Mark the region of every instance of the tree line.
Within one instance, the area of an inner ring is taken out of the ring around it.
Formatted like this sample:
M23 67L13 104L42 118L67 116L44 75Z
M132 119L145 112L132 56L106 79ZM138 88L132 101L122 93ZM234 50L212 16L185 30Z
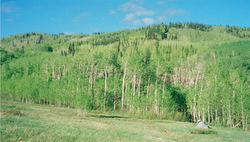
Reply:
M183 121L195 121L199 119L217 125L226 125L232 127L237 127L241 126L245 129L250 129L248 124L249 106L247 103L250 99L248 94L249 90L249 83L248 79L249 73L249 48L248 50L249 41L244 41L225 44L218 46L214 46L210 49L202 48L196 43L181 43L178 38L172 38L169 34L167 39L162 39L161 36L166 30L166 25L157 25L146 28L141 28L130 31L126 31L97 35L97 39L88 39L82 42L71 42L62 48L52 48L51 52L25 52L18 59L13 60L11 54L6 62L1 63L1 82L5 82L1 85L1 97L11 98L27 102L53 105L76 108L80 108L88 110L115 111L127 113L137 117L169 119ZM100 42L107 40L107 44L102 42L96 44L98 38ZM169 31L174 30L172 26Z

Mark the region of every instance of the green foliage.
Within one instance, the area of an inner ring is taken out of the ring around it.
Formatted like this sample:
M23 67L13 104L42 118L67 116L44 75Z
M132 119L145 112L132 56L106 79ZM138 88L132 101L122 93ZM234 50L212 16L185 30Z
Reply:
M212 26L211 25L207 25L196 23L169 23L169 28L173 28L172 27L180 29L187 28L197 30L209 32L212 30Z
M24 102L77 108L90 111L116 111L142 118L157 118L184 121L195 121L199 119L218 125L227 125L231 127L243 127L248 130L250 112L247 103L250 99L248 94L249 76L249 47L248 28L211 26L189 23L171 23L167 25L163 24L114 32L87 35L83 34L69 35L53 35L41 33L34 33L21 34L2 38L1 61L1 95L6 98L15 99ZM167 38L161 38L167 30ZM240 36L243 32L246 36Z
M53 52L53 47L49 46L47 46L46 45L45 50L49 52Z
M9 60L11 60L17 58L15 54L13 53L8 52L3 49L0 49L1 59L1 65L5 62Z
M240 38L250 38L250 33L249 35L250 28L249 27L247 28L241 28L233 26L226 26L226 27L225 31L230 34L231 34Z

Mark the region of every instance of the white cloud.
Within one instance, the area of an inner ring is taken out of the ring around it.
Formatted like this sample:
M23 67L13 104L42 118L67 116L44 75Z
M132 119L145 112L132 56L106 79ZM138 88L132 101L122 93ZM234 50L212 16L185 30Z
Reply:
M162 1L157 1L157 4L160 5L164 4L166 2Z
M179 15L184 15L189 13L185 11L186 10L175 8L169 8L169 9L165 11L165 15L166 14L170 17L176 16Z
M1 10L3 13L11 13L13 11L9 8L11 7L3 6L2 5Z
M154 14L155 12L153 10L149 10L141 6L128 2L129 3L127 3L120 5L118 9L123 11L124 12L132 12L137 16L150 16Z
M89 15L90 14L85 12L83 13L82 13L76 16L73 20L73 22L77 23L83 18Z
M92 31L95 32L99 32L102 31L98 28L92 28Z
M143 3L144 0L131 0L131 2L138 3L139 4Z
M124 22L131 21L135 20L136 16L132 13L128 13L130 14L126 14L126 15L122 21Z
M126 15L122 20L121 22L128 24L136 25L140 25L141 23L141 21L137 19L136 18L135 14L131 13L127 14Z
M148 9L145 8L139 5L137 5L142 3L142 1L140 0L136 0L134 1L128 2L119 6L118 9L126 13L125 17L120 21L127 24L136 25L141 25L143 23L147 25L150 24L154 23L155 20L153 18L149 18L149 16L151 16L155 14L155 11ZM146 16L148 18L142 18ZM136 2L137 4L135 4Z
M157 22L162 22L166 21L167 17L165 16L157 16L156 19Z
M5 19L5 21L10 22L14 21L12 20L14 19Z
M136 19L137 20L133 20L132 23L134 25L140 25L141 23L141 21Z
M137 11L134 13L138 16L149 16L154 15L155 12L151 10L147 10L143 11Z
M15 12L17 8L16 7L16 3L12 1L8 1L10 2L6 2L2 3L2 6L0 8L1 12L6 13L10 13Z
M142 21L145 25L150 25L155 23L155 20L152 18L148 18L150 17L146 18L143 18Z
M66 35L71 35L76 33L73 32L69 32L67 31L63 33Z
M130 0L130 2L125 3L119 6L118 9L119 10L125 13L125 15L121 21L123 23L130 25L151 25L157 23L166 22L167 19L175 16L189 14L185 10L177 8L170 8L164 11L158 12L160 11L145 8L138 2L143 2L140 0L137 2ZM162 3L165 7L166 0L159 0L155 2L157 3L155 4L162 5ZM176 1L174 0L167 0L170 1Z
M112 10L110 10L109 13L111 15L116 14L116 11Z

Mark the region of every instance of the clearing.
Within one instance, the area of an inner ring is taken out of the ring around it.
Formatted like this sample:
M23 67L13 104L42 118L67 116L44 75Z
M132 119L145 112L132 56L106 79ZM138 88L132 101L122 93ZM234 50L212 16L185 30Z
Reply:
M7 141L85 141L109 141L154 141L214 141L248 141L250 138L250 132L237 128L232 129L225 127L211 126L213 130L217 131L217 134L191 134L189 131L195 129L196 124L194 123L169 121L170 120L159 120L137 119L127 117L118 115L95 113L92 112L88 113L80 111L76 109L68 108L64 108L34 104L24 104L19 102L6 100L1 100L1 109L0 114L1 124L0 133L2 142Z

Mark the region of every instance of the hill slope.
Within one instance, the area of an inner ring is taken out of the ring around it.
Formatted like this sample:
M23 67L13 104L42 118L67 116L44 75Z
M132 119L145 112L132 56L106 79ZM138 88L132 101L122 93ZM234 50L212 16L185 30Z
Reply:
M54 35L39 33L30 33L11 36L1 39L1 97L16 99L25 102L31 102L43 104L50 104L90 110L113 111L122 111L136 117L156 118L186 121L195 121L200 119L209 123L234 127L240 126L249 130L249 93L249 82L250 28L210 26L188 23L171 23L167 25L156 25L130 30L87 35L83 34L73 35ZM167 27L168 33L164 34Z

